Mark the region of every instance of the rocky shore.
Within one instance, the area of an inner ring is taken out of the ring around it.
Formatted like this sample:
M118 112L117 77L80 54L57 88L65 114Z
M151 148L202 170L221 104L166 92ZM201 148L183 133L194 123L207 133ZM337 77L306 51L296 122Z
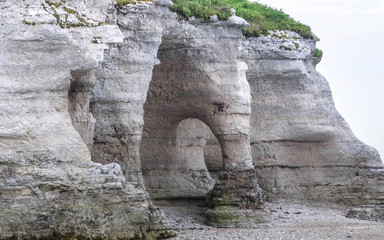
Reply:
M272 216L272 222L268 224L262 224L253 229L245 228L218 228L210 227L205 224L206 218L204 215L206 208L191 205L189 206L159 206L166 214L168 224L177 236L171 239L186 240L220 240L224 239L239 240L295 240L293 239L310 240L318 239L325 240L347 240L351 239L360 240L380 240L384 238L384 222L376 221L359 220L345 217L348 210L338 205L312 202L306 202L298 203L283 201L272 203L267 203L266 207Z

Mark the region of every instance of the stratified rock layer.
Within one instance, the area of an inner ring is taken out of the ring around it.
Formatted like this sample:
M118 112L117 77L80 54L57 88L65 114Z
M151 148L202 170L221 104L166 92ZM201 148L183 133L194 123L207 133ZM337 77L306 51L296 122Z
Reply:
M362 143L355 137L347 124L334 107L331 91L325 78L315 70L315 65L320 61L314 56L315 46L315 40L305 39L294 33L288 32L273 32L268 37L247 38L242 41L242 47L239 52L239 58L245 61L248 65L247 78L251 87L252 100L251 141L253 160L261 186L271 198L279 197L299 199L313 199L325 201L333 201L348 204L361 204L362 192L366 192L369 187L363 186L362 181L368 181L366 177L371 170L382 167L382 163L376 150ZM377 192L369 191L370 198L377 198L381 192L378 188Z
M204 196L206 192L212 188L213 183L203 162L198 160L191 154L183 158L179 152L185 152L181 141L177 139L178 126L181 121L188 118L197 118L207 124L221 144L225 158L225 166L229 169L242 169L251 167L249 140L249 132L250 98L249 87L245 78L246 64L236 61L236 47L238 43L232 39L241 37L239 27L231 27L231 23L221 23L199 22L182 22L170 28L164 38L158 54L161 64L155 67L145 107L145 127L141 150L143 171L150 191L158 189L157 194L161 194L162 185L169 185L168 193L160 197L181 197L188 192L193 196L193 192L188 185L197 184L201 181L206 182L201 186L196 186L195 196ZM172 182L179 184L177 188Z
M232 16L228 21L206 20L179 20L176 14L169 11L170 2L165 0L130 5L117 9L114 1L32 1L0 0L0 239L19 238L91 239L96 238L115 239L150 238L167 232L155 231L164 229L162 214L152 204L149 199L208 198L212 208L208 213L210 225L222 227L252 227L271 219L263 207L263 189L269 199L284 198L329 201L362 207L350 210L349 216L375 220L383 218L384 184L383 167L377 151L359 141L335 109L328 83L314 68L320 59L313 57L316 42L290 32L276 32L257 38L244 38L240 32L245 20Z
M245 75L247 68L244 62L237 61L236 57L239 41L242 36L240 28L246 24L243 20L233 16L228 21L218 22L191 20L187 22L182 21L168 28L164 36L158 52L160 64L155 67L144 110L144 132L141 148L142 169L148 190L154 198L161 199L195 197L203 197L212 189L210 197L214 208L209 215L211 225L226 227L241 226L245 227L247 222L253 222L251 217L245 217L239 213L244 210L249 216L264 215L257 221L262 222L268 221L268 213L256 210L262 209L263 195L257 183L252 164L249 139L250 91ZM204 135L209 132L201 121L206 124L220 143L222 155L216 155L218 162L222 162L222 171L215 186L203 161L205 140ZM225 203L225 218L221 218L223 203L220 199L225 198L229 194L233 200ZM201 143L193 144L200 140L196 130L200 122ZM186 125L182 124L185 119L189 120ZM187 143L183 139L190 139Z
M166 8L149 4L140 4L138 5L129 5L118 11L117 22L124 36L124 42L112 46L105 53L105 57L98 69L96 75L98 80L92 93L91 108L96 121L92 159L97 162L103 163L116 162L122 166L127 181L135 182L142 186L142 178L139 148L142 134L144 107L154 65L158 62L157 53L162 37L164 25L161 19L171 19L171 14Z
M143 109L152 75L153 66L158 62L156 55L161 41L163 29L165 25L165 19L171 19L175 17L167 8L168 1L162 1L162 5L146 4L128 5L123 8L118 9L117 23L124 36L124 41L110 46L105 52L105 58L100 64L96 72L97 81L92 91L91 102L91 110L96 121L92 153L92 160L101 163L108 163L115 162L120 164L126 180L139 189L145 192L145 201L152 210L150 216L160 216L155 220L162 221L162 214L153 208L149 200L149 196L146 192L141 171L141 165L139 149L142 135L143 119ZM141 209L143 216L148 216L147 212ZM162 224L158 224L156 228L163 228Z
M88 1L86 6L79 2L62 3L58 5L42 1L2 1L0 5L1 16L0 21L0 110L0 239L46 237L53 239L68 239L72 237L86 238L125 239L144 237L159 215L151 210L147 194L143 188L135 182L126 181L120 166L114 162L104 165L92 162L89 150L92 146L94 120L89 110L89 99L90 91L95 83L94 71L102 60L105 49L109 50L109 44L121 43L123 39L120 29L115 25L67 29L63 22L58 26L56 20L66 14L80 14L90 23L92 18L95 25L113 19L114 6L112 1ZM68 24L77 23L69 15Z

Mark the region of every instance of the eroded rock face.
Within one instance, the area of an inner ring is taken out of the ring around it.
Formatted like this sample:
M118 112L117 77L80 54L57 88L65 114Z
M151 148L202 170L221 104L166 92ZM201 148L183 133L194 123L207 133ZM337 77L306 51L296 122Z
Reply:
M97 70L97 81L92 93L91 106L96 123L92 156L94 161L102 163L116 162L120 164L128 181L137 183L142 186L141 164L139 150L142 132L144 112L143 108L152 76L152 70L157 61L157 51L160 44L165 23L161 19L172 19L171 14L166 7L150 4L139 4L137 5L129 5L119 11L117 18L118 25L124 36L124 42L112 46L105 53L105 57Z
M299 198L341 202L347 204L358 204L359 200L355 201L360 193L366 191L356 185L366 173L362 173L368 168L374 169L382 167L382 163L376 150L362 143L355 137L347 124L334 107L331 91L325 78L315 70L315 65L320 61L313 57L315 46L315 40L303 39L298 34L287 32L275 32L266 37L243 39L239 54L239 58L245 61L248 65L247 79L251 87L252 101L251 134L251 143L253 160L261 186L272 197L278 197Z
M221 143L228 143L228 149L223 149L223 154L227 156L226 163L229 169L233 163L233 168L246 168L250 166L249 132L248 119L250 112L250 97L249 88L245 78L246 65L236 61L236 42L231 38L240 38L239 28L223 27L222 23L215 24L200 22L180 22L170 28L164 36L158 54L161 64L155 67L147 99L144 118L145 124L141 151L142 165L149 189L157 188L156 183L162 185L160 181L174 181L172 175L179 175L181 184L183 175L175 172L180 171L190 176L188 182L200 175L203 180L209 174L204 166L195 164L192 168L184 160L182 164L176 150L180 145L177 140L177 130L181 121L188 118L197 118L207 124ZM179 189L174 189L174 194L188 190L181 185ZM233 138L233 146L229 146L228 138ZM244 166L236 165L235 160L241 161ZM189 156L189 161L193 161L193 156ZM172 192L167 196L172 197ZM169 176L166 180L163 176ZM236 147L237 151L233 151Z
M23 238L53 236L58 238L71 236L121 238L127 239L143 235L151 226L151 214L145 190L131 182L127 182L119 165L115 163L104 165L92 162L89 149L92 145L93 126L94 121L88 107L90 91L95 83L94 72L110 44L122 42L123 35L116 25L76 28L67 28L57 25L56 16L62 17L68 11L79 13L89 22L107 22L114 7L113 1L71 1L67 4L52 5L44 1L1 1L0 6L0 80L0 117L0 238L19 237ZM72 23L69 17L68 22Z
M375 219L382 217L382 208L371 208L384 202L384 190L382 164L376 151L358 140L334 107L330 90L326 80L314 69L319 60L313 57L315 42L288 32L276 32L266 37L242 38L241 31L244 21L233 16L229 21L178 21L176 14L169 11L170 2L164 0L127 6L117 11L114 1L23 1L7 0L0 3L0 238L19 237L96 237L129 239L148 236L147 231L162 228L162 214L152 206L146 187L153 198L163 199L193 197L209 197L213 209L208 212L210 225L222 227L253 227L259 223L269 221L269 215L263 208L263 188L271 199L277 198L312 199L337 202L366 207L351 211L350 216Z
M250 215L260 215L259 223L269 220L267 212L254 210L262 208L263 197L255 176L252 164L249 140L250 90L245 77L247 66L236 59L238 43L242 35L240 29L245 23L233 16L227 22L192 21L186 22L182 21L169 28L164 36L158 52L160 64L155 67L144 110L144 131L141 149L142 168L148 190L154 198L166 198L203 197L214 184L202 160L204 142L196 146L185 146L180 134L184 127L189 127L190 131L184 131L187 139L193 138L198 126L190 123L186 126L180 126L182 121L189 118L198 118L210 128L220 144L222 153L221 157L217 156L217 160L222 163L222 170L210 196L214 208L210 214L209 224L222 227L249 226L255 222ZM198 157L194 156L195 151L199 151ZM226 205L223 213L223 204Z
M356 138L345 121L335 109L330 88L326 79L314 69L320 59L314 57L315 45L315 40L305 39L294 33L288 32L273 32L269 35L256 38L244 38L241 42L237 57L248 64L247 77L251 89L252 103L252 115L250 120L252 157L260 185L265 191L269 199L285 198L328 201L351 205L379 205L383 202L382 173L382 163L376 150L364 144ZM211 135L208 148L205 152L208 170L218 171L222 169L223 163L220 159L214 160L210 157L220 154L219 145ZM359 214L351 213L351 216L363 215L360 210ZM372 211L381 212L371 207Z

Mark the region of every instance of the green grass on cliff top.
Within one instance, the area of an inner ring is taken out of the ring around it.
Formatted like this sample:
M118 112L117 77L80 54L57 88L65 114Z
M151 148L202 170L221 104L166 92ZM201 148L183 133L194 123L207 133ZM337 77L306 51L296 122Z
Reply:
M231 15L231 10L232 8L236 10L236 15L243 18L248 21L251 25L242 29L245 36L259 36L262 34L267 34L267 30L289 30L297 33L306 38L313 38L312 32L310 27L295 20L280 10L274 9L262 4L254 2L250 2L247 0L171 0L175 4L170 8L174 11L188 19L193 16L199 18L209 19L212 15L217 15L220 20L227 20ZM150 0L116 0L119 7L129 4L133 4L144 1L152 1Z
M288 15L283 12L283 11L271 8L259 3L253 2L252 3L247 0L172 0L174 4L171 9L188 19L193 16L200 18L209 19L210 16L217 15L220 20L227 20L231 15L231 8L236 9L236 15L245 19L251 24L249 27L243 28L243 34L246 36L259 36L262 34L267 34L267 30L289 30L297 33L306 38L313 38L312 32L310 27L301 23L296 21Z

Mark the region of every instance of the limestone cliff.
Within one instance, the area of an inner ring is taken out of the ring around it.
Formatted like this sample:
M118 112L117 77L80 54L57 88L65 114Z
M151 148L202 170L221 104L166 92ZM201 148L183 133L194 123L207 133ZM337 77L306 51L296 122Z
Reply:
M143 237L152 225L153 211L146 192L137 180L127 181L120 166L115 163L104 165L91 161L91 155L89 150L92 146L95 121L89 109L90 93L96 83L95 73L104 56L104 51L113 51L113 45L122 43L124 36L115 23L117 14L113 1L71 1L66 3L39 1L8 1L0 1L0 80L0 110L1 121L0 130L0 238L16 237L27 238L47 236L66 239L72 236L115 238L129 239L136 237ZM73 27L78 24L84 27Z
M263 208L264 194L269 199L285 198L329 201L358 206L384 204L382 164L376 151L358 140L334 107L328 82L314 69L319 60L313 57L316 42L291 32L275 32L256 38L244 38L240 29L248 23L234 15L226 21L210 20L182 20L169 9L170 1L143 2L118 8L113 0L87 1L0 0L0 239L60 238L115 239L149 238L166 233L162 216L150 199L206 198L210 201L209 224L224 227L251 227L271 219Z
M251 141L253 160L262 187L272 197L315 199L325 201L333 201L348 204L362 204L361 199L355 194L367 191L360 181L365 172L382 167L382 163L376 150L364 144L356 138L347 124L334 107L331 91L325 78L314 69L319 60L314 57L315 40L302 39L298 34L287 32L276 32L266 37L248 38L243 41L239 55L248 65L247 78L251 86L252 100Z

